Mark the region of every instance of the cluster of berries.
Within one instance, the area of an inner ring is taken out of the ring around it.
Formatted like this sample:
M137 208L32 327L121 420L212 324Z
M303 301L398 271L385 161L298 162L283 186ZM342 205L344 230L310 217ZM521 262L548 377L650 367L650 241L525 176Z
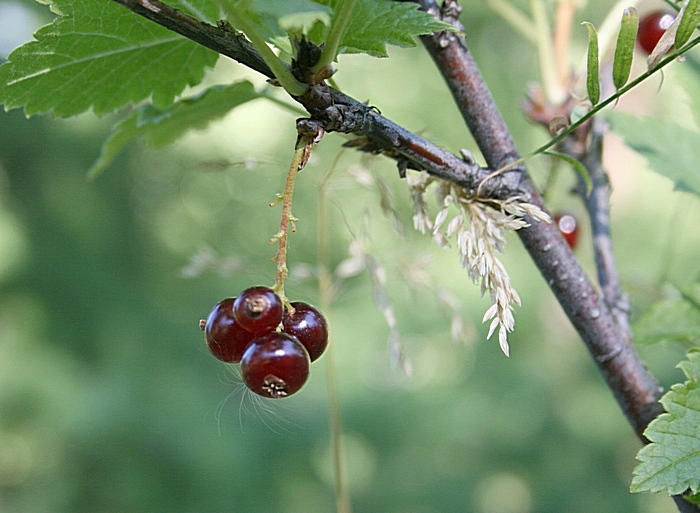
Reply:
M200 321L200 327L204 332L208 348L215 357L225 362L240 363L241 375L244 383L252 391L264 397L277 398L289 396L299 390L307 380L310 372L310 363L319 358L328 345L327 324L322 314L315 307L303 302L291 302L291 309L285 309L282 300L272 289L260 285L246 289L236 297L224 299L215 305L206 320Z

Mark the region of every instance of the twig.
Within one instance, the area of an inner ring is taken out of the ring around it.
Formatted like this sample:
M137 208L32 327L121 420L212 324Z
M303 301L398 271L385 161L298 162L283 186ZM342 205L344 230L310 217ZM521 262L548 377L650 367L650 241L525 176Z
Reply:
M622 335L612 314L583 271L555 224L533 223L531 227L518 232L525 246L562 307L588 348L610 388L639 438L645 441L643 432L648 423L660 413L658 384L641 362L627 337ZM505 163L519 158L518 151L470 52L463 37L452 32L421 37L423 42L445 78L465 121L490 167L499 168ZM454 0L445 0L441 11L433 0L420 0L421 7L451 23L459 23L454 13L460 9ZM528 194L532 203L544 208L541 198L523 165L512 167L520 176L520 189Z
M628 340L632 341L632 335L629 319L629 302L627 297L623 294L614 257L612 239L610 229L610 185L608 176L602 165L604 122L595 117L590 125L589 140L582 155L573 155L581 161L588 171L592 184L591 194L585 195L585 185L580 184L579 189L589 214L598 279L604 300L611 312L622 335Z
M468 162L407 130L382 116L375 109L348 96L324 84L319 84L309 88L305 94L293 98L305 107L313 119L321 122L326 132L338 131L366 138L372 151L384 153L398 161L400 169L408 167L426 171L436 176L455 183L474 193L479 185L492 172L472 162ZM157 0L112 0L156 23L259 72L271 79L275 76L248 40L224 21L215 27L193 18ZM483 186L480 191L486 197L506 198L518 193L517 183L511 179L518 174L503 173Z
M525 245L569 317L589 348L625 413L640 437L645 425L659 413L657 384L639 361L631 346L621 337L604 303L600 300L554 224L534 223L532 227L519 232ZM491 172L456 156L417 136L380 115L374 109L320 83L297 99L326 130L350 133L366 137L374 150L384 152L406 165L424 170L474 192ZM423 37L423 41L443 73L462 113L490 168L498 169L519 157L515 144L463 39L458 34L443 34ZM140 15L271 77L272 73L245 38L225 24L215 27L194 19L156 0L114 0ZM487 197L504 198L518 194L527 196L529 201L544 206L536 189L521 165L484 182L479 193ZM446 0L443 10L450 15L442 18L456 23L457 4L452 0ZM433 12L438 6L431 0L423 0L424 6Z
M113 0L134 12L168 29L219 53L231 58L248 67L270 78L274 78L274 75L262 58L243 34L235 30L227 22L222 22L216 27L191 17L176 9L158 0Z

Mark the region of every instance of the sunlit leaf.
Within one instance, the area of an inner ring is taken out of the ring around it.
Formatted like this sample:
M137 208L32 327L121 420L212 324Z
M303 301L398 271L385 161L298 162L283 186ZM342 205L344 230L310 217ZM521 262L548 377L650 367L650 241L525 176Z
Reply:
M143 106L115 126L112 133L104 143L99 158L89 171L89 176L95 177L107 167L118 153L129 144L142 137L154 147L163 147L173 142L190 130L205 128L210 122L223 117L232 109L246 102L260 97L250 82L242 81L229 86L215 86L194 97L185 99L164 110L159 109L149 104Z
M131 12L115 2L96 0L57 0L51 4L52 10L62 14L51 23L41 28L35 34L36 40L20 47L11 53L6 64L0 65L0 102L4 103L6 110L23 106L27 115L50 113L60 116L76 115L92 108L95 113L103 114L151 97L154 104L162 108L167 107L186 86L198 84L204 76L205 69L214 65L218 57L216 53L207 49ZM206 21L216 20L218 10L212 2L200 1L196 2L173 2L174 6L195 16L206 17Z
M635 468L631 488L631 492L655 492L664 490L671 494L680 494L689 489L696 495L700 487L700 404L700 350L689 351L688 359L678 364L688 379L685 383L674 385L660 400L667 412L651 422L643 434L652 442L639 451L637 457L642 462Z
M419 9L419 4L411 2L398 2L391 0L359 0L353 16L340 45L340 53L365 53L378 57L384 57L388 56L386 46L410 47L415 46L414 36L428 34L438 31L457 31L454 27L437 19L432 15ZM320 3L333 6L338 5L338 0L316 0Z

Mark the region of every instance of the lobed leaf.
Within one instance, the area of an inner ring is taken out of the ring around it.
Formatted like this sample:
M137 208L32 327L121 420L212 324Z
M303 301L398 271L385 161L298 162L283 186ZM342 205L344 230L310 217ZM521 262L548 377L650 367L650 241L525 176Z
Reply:
M339 53L365 53L377 57L384 57L388 56L386 46L412 47L416 44L414 40L414 36L429 34L439 31L458 31L455 27L439 20L432 15L419 9L419 4L411 2L398 2L391 0L359 0L351 21L340 44ZM338 4L340 0L316 0L320 3L334 7Z
M162 147L170 144L192 129L202 129L215 120L222 118L232 109L244 103L264 95L255 91L253 84L247 81L243 81L227 86L215 86L196 96L184 99L166 109L161 109L149 104L143 106L117 124L109 137L103 144L100 156L89 171L89 176L94 178L109 165L117 154L129 144L142 137L154 147Z
M700 195L700 175L696 155L696 150L699 136L697 132L686 129L675 123L662 122L652 118L641 118L618 112L609 112L604 115L611 126L612 130L623 137L627 145L645 157L648 161L652 170L672 180L676 189L685 191Z
M670 390L660 400L667 412L661 415L650 423L644 434L652 443L644 447L638 452L637 457L641 463L635 468L632 483L630 488L632 492L655 492L664 490L673 495L680 494L690 489L693 494L697 494L700 488L700 384L698 380L700 373L700 349L693 349L688 354L688 360L682 362L677 366L682 369L688 379L685 383L673 385Z
M35 34L36 40L19 47L10 54L7 63L0 65L0 99L6 110L22 107L27 115L50 113L59 116L72 116L91 109L99 115L151 98L156 107L165 108L189 85L196 85L203 79L206 68L215 65L218 54L131 12L115 2L104 0L53 0L51 8L60 15L52 23L41 28ZM209 23L216 20L218 8L212 0L183 0L172 5Z
M627 83L630 75L638 26L638 13L634 7L629 7L624 10L613 59L613 83L618 90Z
M599 60L599 49L597 32L594 26L588 22L581 23L587 27L589 40L587 58L587 92L592 105L596 105L600 100Z

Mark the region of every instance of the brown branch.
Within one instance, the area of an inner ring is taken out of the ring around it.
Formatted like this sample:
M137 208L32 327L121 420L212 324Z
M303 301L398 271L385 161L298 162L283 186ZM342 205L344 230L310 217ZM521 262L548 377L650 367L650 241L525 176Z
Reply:
M462 159L396 124L379 114L377 110L322 83L311 87L304 95L294 98L306 108L312 119L320 122L327 133L334 131L353 134L362 138L360 145L361 149L385 154L397 160L400 171L409 168L426 171L435 176L453 182L474 193L478 188L481 196L500 198L513 196L517 190L517 183L512 182L517 173L505 173L483 182L492 173L473 162ZM166 28L251 68L270 78L274 78L273 74L249 41L224 21L215 26L200 21L158 0L112 0Z
M570 319L583 338L623 409L639 436L650 420L658 414L658 386L639 361L632 347L620 335L607 307L598 296L555 226L534 222L532 227L520 231L521 238ZM498 198L522 195L543 208L543 202L522 165L484 181L491 172L458 157L419 137L382 116L374 109L322 84L310 87L308 93L296 98L326 130L350 133L366 138L373 150L386 153L399 161L400 166L425 170L434 175L455 183L474 193L478 187L482 196ZM422 38L448 83L463 116L490 167L496 169L518 158L517 148L462 37L456 34L444 33ZM169 29L271 77L271 73L252 46L242 35L223 23L216 27L197 20L157 0L114 0L135 12ZM455 13L458 7L455 1L447 0L444 6L445 20L457 23ZM433 1L424 0L424 6L435 13L436 7Z
M445 78L460 111L482 152L490 169L481 168L471 161L461 159L381 116L375 109L357 101L324 84L312 86L304 95L295 98L325 130L351 133L363 138L358 146L366 151L381 152L397 160L400 170L410 167L425 171L486 197L503 198L520 195L544 209L542 198L522 165L512 167L508 172L492 175L491 170L498 169L519 158L519 152L463 38L450 32L421 38ZM600 216L592 220L598 242L599 276L604 296L600 298L571 251L555 224L535 223L519 232L522 241L567 315L587 346L602 374L636 433L644 442L643 429L662 411L658 402L660 391L657 383L642 364L631 344L628 325L620 321L619 313L626 315L609 243L608 219ZM197 20L157 0L113 0L156 23L272 78L273 74L247 39L224 22L215 27ZM456 0L445 0L440 10L434 0L399 0L419 2L424 9L463 30L458 20L460 9ZM607 202L609 191L600 182L599 192L589 205L590 212L599 212ZM673 496L681 513L700 511L679 496ZM592 161L587 164L596 170L600 163Z
M270 78L275 76L245 36L232 28L225 22L221 22L217 27L196 19L158 0L113 0L134 12L166 28L206 47L230 58Z
M531 227L518 232L522 241L562 307L588 348L620 406L640 439L644 440L643 432L648 423L662 411L658 402L660 390L658 384L640 361L628 338L621 333L610 310L588 279L555 224L533 223ZM471 54L463 37L452 32L421 37L423 42L442 73L466 122L489 166L496 167L519 157L519 153ZM455 0L445 0L441 10L433 0L420 0L422 7L463 30L457 19L459 8ZM520 175L520 189L531 197L530 201L544 208L543 201L523 166L517 168Z
M594 118L589 126L587 143L582 147L584 151L577 155L573 150L568 153L580 161L588 171L592 184L592 190L587 194L580 178L579 191L589 214L598 279L603 298L613 317L621 334L628 340L632 341L632 334L629 319L629 300L622 290L613 251L613 246L610 228L610 187L609 178L602 165L603 140L604 124L602 120Z

